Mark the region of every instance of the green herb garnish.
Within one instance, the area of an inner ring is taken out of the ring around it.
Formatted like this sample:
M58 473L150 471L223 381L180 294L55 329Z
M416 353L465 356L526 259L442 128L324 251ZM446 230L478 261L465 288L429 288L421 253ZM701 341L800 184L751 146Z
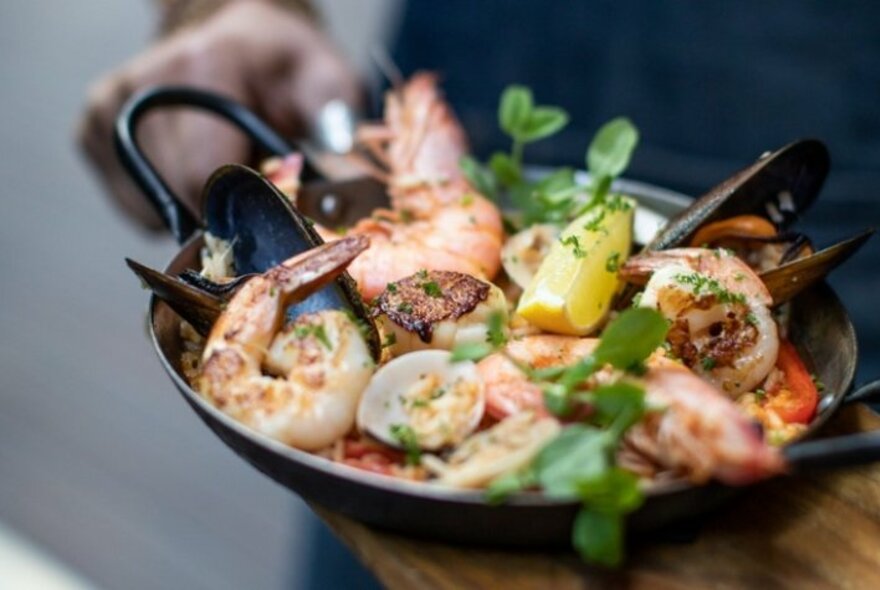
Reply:
M390 425L390 434L404 449L406 453L407 464L412 465L416 465L420 464L421 458L421 451L415 431L409 425L399 424Z
M584 258L587 253L580 245L578 237L574 235L571 235L565 238L560 238L560 242L564 245L568 246L572 246L573 255L577 258Z
M620 262L620 252L615 251L610 254L606 260L605 270L610 273L615 273L619 270Z
M422 284L422 288L426 294L432 297L439 298L443 297L443 293L438 283L434 281L430 281Z
M314 336L322 345L329 350L332 350L332 344L327 335L323 324L317 325L299 325L295 326L293 332L295 337L299 339L304 339L310 336Z

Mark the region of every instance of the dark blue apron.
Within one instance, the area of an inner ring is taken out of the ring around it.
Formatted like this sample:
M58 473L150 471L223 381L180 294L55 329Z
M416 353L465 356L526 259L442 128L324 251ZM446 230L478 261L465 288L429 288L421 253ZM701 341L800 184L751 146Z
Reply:
M604 1L446 0L432 2L409 0L393 55L405 75L424 68L441 72L446 92L468 131L474 150L482 156L508 145L496 126L496 106L501 89L513 82L533 87L537 102L562 106L572 115L572 123L559 137L527 147L527 160L537 163L582 165L586 147L597 126L616 115L627 115L640 127L642 142L627 175L698 195L767 150L807 135L825 140L833 155L833 170L821 199L801 226L821 245L863 226L880 224L880 2L841 0L738 0L733 2L629 0ZM862 347L860 379L880 377L880 264L880 238L871 244L831 278L856 323ZM369 575L333 546L325 529L321 531L309 587L373 587Z

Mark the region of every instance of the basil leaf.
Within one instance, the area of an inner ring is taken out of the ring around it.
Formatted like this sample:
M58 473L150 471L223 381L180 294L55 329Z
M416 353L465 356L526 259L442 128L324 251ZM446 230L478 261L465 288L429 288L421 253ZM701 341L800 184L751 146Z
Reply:
M587 153L587 166L591 176L596 177L608 176L613 178L619 176L627 167L633 152L639 142L639 133L628 118L620 117L612 120L602 126L592 140Z
M564 110L557 107L542 107L534 108L520 135L521 140L527 142L533 142L550 136L556 133L565 127L569 121L569 114Z
M608 514L585 507L579 511L574 523L572 535L572 543L584 560L608 567L616 567L621 563L623 555L623 534L624 520L621 515L613 513Z
M565 498L578 497L579 485L585 481L601 476L604 471L610 467L610 454L614 441L608 433L586 425L572 425L564 430L540 452L534 464L537 478L547 496Z
M512 85L506 88L502 94L498 115L500 128L511 136L517 138L523 133L530 119L533 107L532 91L524 86Z
M639 366L655 350L664 343L668 328L668 324L664 317L656 310L645 308L631 308L624 311L607 326L593 355L600 364L610 364L619 369L627 370Z
M465 177L469 183L476 191L485 196L493 199L497 197L497 181L491 172L474 158L470 156L463 156L459 162L459 167Z
M642 388L626 382L618 382L613 384L601 386L595 389L592 396L592 402L596 412L593 419L598 425L611 428L617 438L627 429L641 419L645 410L645 394Z
M502 152L496 152L490 157L489 166L497 179L503 186L510 187L519 184L522 180L522 176L520 168L513 160L510 155Z

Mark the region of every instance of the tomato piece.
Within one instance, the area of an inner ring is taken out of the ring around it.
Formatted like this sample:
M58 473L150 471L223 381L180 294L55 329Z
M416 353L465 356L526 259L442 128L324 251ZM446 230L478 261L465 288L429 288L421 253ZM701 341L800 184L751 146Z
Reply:
M368 455L379 455L393 463L399 463L403 461L404 457L404 453L381 444L364 439L344 439L343 455L345 459L360 459Z
M344 459L343 463L352 467L370 472L389 476L393 475L392 466L388 462L373 461L366 459Z
M807 424L813 417L818 406L819 396L818 391L810 374L794 346L788 340L781 340L780 345L777 366L783 373L785 377L785 385L769 398L766 405L776 413L785 423L796 423Z

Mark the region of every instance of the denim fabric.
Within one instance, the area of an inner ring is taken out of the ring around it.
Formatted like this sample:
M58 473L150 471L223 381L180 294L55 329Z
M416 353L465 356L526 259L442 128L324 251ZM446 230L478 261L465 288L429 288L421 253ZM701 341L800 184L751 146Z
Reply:
M441 72L446 93L464 122L476 152L482 155L507 143L497 129L495 112L499 93L513 81L533 87L538 103L563 105L572 115L572 125L557 138L527 147L527 158L532 162L582 165L585 148L595 128L617 114L630 116L641 130L642 143L627 175L698 195L765 151L800 137L818 137L828 144L835 163L819 204L807 214L801 225L820 246L880 219L880 3L845 0L739 0L735 2L622 0L599 1L447 0L443 2L408 2L394 56L405 74L425 68ZM863 349L860 377L880 376L880 318L872 295L880 290L880 239L876 239L831 278L852 313Z

